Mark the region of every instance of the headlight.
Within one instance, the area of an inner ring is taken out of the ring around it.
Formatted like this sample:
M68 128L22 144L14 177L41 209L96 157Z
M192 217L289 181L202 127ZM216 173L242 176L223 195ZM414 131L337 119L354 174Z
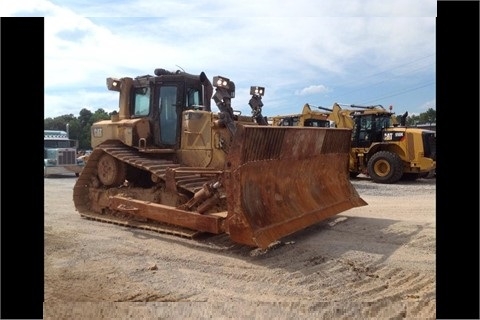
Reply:
M250 91L250 95L263 96L264 94L265 88L263 87L255 86L251 86Z
M118 79L109 77L106 81L107 82L107 86L108 90L115 91L120 91L120 89L121 81Z
M213 86L216 87L224 88L229 89L229 85L230 81L228 78L226 78L219 76L215 76L213 79Z

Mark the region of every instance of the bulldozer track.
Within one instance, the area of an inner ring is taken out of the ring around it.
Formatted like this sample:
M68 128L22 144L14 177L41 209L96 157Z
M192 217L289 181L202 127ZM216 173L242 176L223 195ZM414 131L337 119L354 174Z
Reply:
M117 159L132 166L149 172L153 175L165 181L167 168L175 171L175 180L177 188L187 190L194 193L200 189L204 184L212 179L212 176L218 175L221 171L204 168L200 168L182 167L178 164L170 160L151 158L142 154L137 150L117 143L106 145L104 145L99 148Z
M107 215L90 212L84 212L79 215L84 218L89 220L118 225L126 227L141 229L145 230L152 231L163 234L169 234L186 238L190 239L194 239L203 234L204 233L175 226L153 222L145 222L122 218L111 215Z
M202 168L183 167L171 160L159 158L154 156L155 151L142 153L135 149L121 144L113 142L114 143L106 143L97 147L95 151L91 154L82 172L75 185L73 195L75 206L81 217L91 220L134 228L143 229L165 234L170 234L192 239L199 235L205 233L197 231L153 221L138 221L138 219L119 217L112 214L95 212L91 209L89 193L92 181L96 176L96 168L98 161L103 153L107 153L113 157L125 163L134 167L148 172L162 181L166 182L167 170L172 170L174 177L175 186L179 191L184 192L188 191L193 194L203 187L204 184L210 181L219 175L222 171Z

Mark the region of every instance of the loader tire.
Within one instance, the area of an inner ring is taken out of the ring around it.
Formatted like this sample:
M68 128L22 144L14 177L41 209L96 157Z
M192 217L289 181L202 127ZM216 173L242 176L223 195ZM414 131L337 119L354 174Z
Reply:
M125 182L127 169L126 164L106 153L105 152L100 158L97 164L98 177L101 183L106 186L116 186L120 185Z
M368 162L368 174L374 181L378 183L391 184L395 183L400 180L403 174L403 167L402 162L400 158L397 154L387 151L379 151L370 158Z

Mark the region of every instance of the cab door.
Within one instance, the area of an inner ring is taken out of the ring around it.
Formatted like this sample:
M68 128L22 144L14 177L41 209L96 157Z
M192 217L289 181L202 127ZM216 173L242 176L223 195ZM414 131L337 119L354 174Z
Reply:
M159 110L160 139L162 144L169 145L175 145L176 143L179 115L177 109L177 90L178 92L177 86L171 85L168 85L160 87L158 104Z

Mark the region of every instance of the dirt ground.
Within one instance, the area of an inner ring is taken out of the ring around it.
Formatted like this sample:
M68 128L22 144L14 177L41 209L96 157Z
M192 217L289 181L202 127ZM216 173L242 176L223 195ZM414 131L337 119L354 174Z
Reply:
M436 245L435 230L435 207L436 179L420 179L414 182L403 182L393 185L376 184L366 178L351 180L358 192L369 205L349 210L283 239L281 243L267 250L256 249L232 243L226 235L208 237L195 240L83 219L75 210L72 199L72 191L76 176L45 177L44 244L44 319L110 319L114 318L157 319L277 319L320 318L335 319L370 318L409 319L413 318L436 319L435 260Z

